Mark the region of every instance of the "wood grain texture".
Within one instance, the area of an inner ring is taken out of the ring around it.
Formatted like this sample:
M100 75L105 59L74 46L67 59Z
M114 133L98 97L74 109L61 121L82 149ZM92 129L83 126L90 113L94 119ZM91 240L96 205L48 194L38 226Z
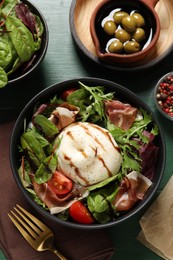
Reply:
M157 4L155 8L155 9L158 14L160 20L161 28L160 34L156 47L155 51L152 56L151 56L149 61L151 61L155 59L161 59L172 51L173 47L173 35L172 31L173 21L173 1L169 0L160 0ZM93 58L93 59L97 58L96 56L95 47L92 40L90 32L90 20L92 13L94 9L101 1L102 0L76 0L75 2L74 15L74 25L76 32L77 37L78 37L81 43L89 52Z

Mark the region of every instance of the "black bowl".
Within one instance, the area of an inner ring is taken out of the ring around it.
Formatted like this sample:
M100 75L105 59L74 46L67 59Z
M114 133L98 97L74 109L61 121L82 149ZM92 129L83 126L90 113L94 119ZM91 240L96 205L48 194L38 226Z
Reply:
M117 225L125 221L135 215L149 203L153 197L159 185L163 175L165 166L165 143L163 135L162 130L150 108L133 93L129 90L118 84L103 79L93 78L78 78L55 84L49 87L42 91L33 98L25 107L19 116L16 122L12 133L10 145L10 161L13 174L18 186L22 192L24 196L33 207L43 215L51 220L69 227L77 228L82 229L95 229L104 228ZM155 174L153 179L153 183L143 200L136 204L135 207L125 214L120 216L115 220L109 222L105 224L89 224L91 225L78 224L68 221L63 221L59 219L45 210L40 206L32 199L30 195L23 186L18 175L18 169L20 165L20 158L18 148L20 135L23 133L24 125L30 122L34 107L37 104L47 102L56 95L60 95L66 89L75 87L79 81L89 86L104 86L108 91L116 93L116 97L120 99L123 102L127 102L134 106L141 108L147 111L153 116L153 122L157 125L159 130L159 134L156 138L156 143L159 148L157 161L155 170Z
M42 13L36 5L31 2L27 0L22 0L22 2L28 6L31 12L39 17L43 25L44 31L42 37L42 39L41 48L37 51L36 56L31 66L23 72L23 66L19 67L19 69L8 77L8 81L7 85L9 86L13 86L20 83L21 82L26 78L31 75L31 73L35 72L43 60L46 54L48 46L49 38L49 34L47 22ZM7 87L6 85L5 88Z

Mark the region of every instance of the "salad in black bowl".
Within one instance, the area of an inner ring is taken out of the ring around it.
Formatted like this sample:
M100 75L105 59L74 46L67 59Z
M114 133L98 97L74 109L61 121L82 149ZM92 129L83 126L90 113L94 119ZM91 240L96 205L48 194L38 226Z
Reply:
M19 82L19 80L23 79L36 69L43 60L47 50L49 37L47 23L43 15L39 9L33 4L27 0L6 0L0 2L0 41L1 45L0 52L0 88L4 88L7 84L10 85L14 83Z
M55 221L71 227L91 229L106 227L117 224L134 215L150 201L158 187L164 172L165 160L165 145L162 131L150 108L139 99L135 94L118 84L105 80L94 78L80 78L56 84L44 90L32 99L26 106L17 119L11 138L10 155L11 164L14 176L25 197L38 211Z

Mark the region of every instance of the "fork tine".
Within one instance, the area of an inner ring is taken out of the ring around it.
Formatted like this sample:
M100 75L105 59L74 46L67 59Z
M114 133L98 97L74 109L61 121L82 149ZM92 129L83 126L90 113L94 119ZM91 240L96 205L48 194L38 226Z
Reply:
M27 216L32 219L33 222L36 223L37 226L43 231L48 229L48 227L47 226L43 224L44 223L38 220L38 219L28 212L23 208L17 204L16 206L19 208L20 208L20 210L24 212L26 215Z
M40 229L32 222L22 213L16 208L14 206L14 208L19 215L27 222L25 223L29 223L28 224L35 232L36 233L39 235L42 231L41 229ZM14 216L24 225L25 224L22 220L17 217L19 216ZM32 230L27 230L31 233L32 233Z
M39 251L50 250L62 260L67 260L55 247L53 242L54 236L52 231L45 225L35 217L20 206L17 204L15 208L13 209L17 212L13 212L11 209L11 214L8 213L8 215L11 220L22 235L35 250Z
M32 237L28 234L22 226L9 214L8 215L9 217L14 224L22 235L28 242L32 247L32 243L33 239L31 240Z
M12 211L11 212L18 221L17 223L19 224L19 222L20 222L24 229L27 230L30 235L35 239L36 239L37 235L27 224L28 223L26 223L21 219L22 218L17 215Z

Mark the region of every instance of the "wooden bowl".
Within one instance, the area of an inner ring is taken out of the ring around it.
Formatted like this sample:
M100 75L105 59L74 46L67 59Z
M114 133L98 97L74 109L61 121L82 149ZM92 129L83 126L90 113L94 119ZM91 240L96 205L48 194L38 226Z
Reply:
M133 64L130 66L125 66L120 63L115 63L113 64L107 63L103 60L99 59L96 53L95 46L92 39L90 31L90 22L93 11L96 7L103 0L72 0L69 16L70 28L73 40L79 52L85 59L101 68L106 69L110 71L131 72L141 71L150 69L154 67L164 61L171 53L173 49L173 37L172 30L173 12L173 8L172 1L168 0L161 0L156 4L155 9L159 17L161 28L159 38L156 44L155 50L150 58L142 64Z
M103 0L95 9L91 17L90 28L91 35L96 49L96 53L99 58L112 63L116 62L126 64L138 63L142 63L150 57L154 51L160 32L160 22L157 14L154 9L155 6L158 0L135 0L131 1L123 0L119 1L109 0ZM128 54L123 52L119 53L112 53L106 50L106 45L108 40L116 39L114 35L109 37L107 37L101 24L105 17L109 17L109 19L114 19L110 14L115 10L119 10L124 11L129 10L129 12L136 11L144 16L145 22L145 26L143 27L146 33L146 38L144 45L141 50L133 53ZM148 30L148 36L147 34Z

